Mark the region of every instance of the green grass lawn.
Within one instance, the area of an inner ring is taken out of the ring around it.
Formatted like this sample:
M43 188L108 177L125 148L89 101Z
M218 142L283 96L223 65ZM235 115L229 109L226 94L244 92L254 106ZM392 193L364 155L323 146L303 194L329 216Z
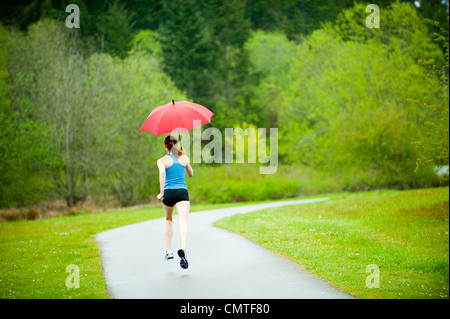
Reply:
M332 196L330 201L318 203L274 208L252 213L237 215L218 221L216 226L244 235L255 242L292 260L313 273L329 281L336 287L361 298L449 298L449 187L441 188L405 191L376 191L365 193ZM366 280L373 270L366 272L367 265L376 264L379 269L379 288L367 288Z
M363 298L448 298L449 267L448 214L448 188L444 188L401 192L393 191L330 195L331 200L327 202L279 208L227 218L218 222L218 226L235 231L297 262L306 268L331 282L337 287ZM36 220L0 223L0 298L108 298L102 274L99 247L95 239L97 233L113 228L164 216L162 208L158 206L135 209L127 209L104 213L85 214ZM371 263L380 267L380 288L365 289L366 267ZM80 288L67 288L65 284L67 276L66 266L76 264L80 269ZM251 203L234 203L217 205L192 205L191 211L233 206Z

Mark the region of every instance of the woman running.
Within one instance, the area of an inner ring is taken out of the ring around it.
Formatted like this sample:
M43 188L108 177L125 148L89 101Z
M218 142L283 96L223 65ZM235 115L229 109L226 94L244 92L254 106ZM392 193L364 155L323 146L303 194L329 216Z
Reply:
M190 206L187 186L185 180L186 171L189 177L193 177L193 171L188 158L183 150L178 150L177 139L169 134L164 141L167 155L157 160L157 164L159 171L160 192L157 197L162 203L166 218L164 231L165 235L166 247L165 260L174 259L171 246L173 234L172 214L175 205L177 210L181 243L181 249L178 250L178 254L181 259L180 266L185 269L189 267L186 257L187 233L187 224Z

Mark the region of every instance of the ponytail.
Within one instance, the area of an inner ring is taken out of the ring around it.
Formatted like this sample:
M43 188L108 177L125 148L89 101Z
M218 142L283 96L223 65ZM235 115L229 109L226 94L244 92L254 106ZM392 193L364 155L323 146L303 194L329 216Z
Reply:
M182 151L173 146L177 144L177 142L178 142L176 138L170 135L168 135L164 140L165 147L169 150L172 154L180 156L182 155Z

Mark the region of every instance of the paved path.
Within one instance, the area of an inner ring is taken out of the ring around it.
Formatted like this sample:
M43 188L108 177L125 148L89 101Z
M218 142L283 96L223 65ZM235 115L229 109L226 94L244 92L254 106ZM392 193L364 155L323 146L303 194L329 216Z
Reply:
M96 238L100 245L103 272L111 298L192 299L276 299L319 298L323 299L342 298L352 298L352 296L336 289L326 282L304 270L295 263L277 255L239 235L214 227L212 224L219 219L236 214L249 212L271 207L307 203L324 199L284 201L196 212L190 214L188 224L189 230L187 256L190 268L182 269L179 265L179 259L176 253L179 243L177 215L174 216L174 230L173 247L175 258L168 261L164 260L165 243L163 230L164 218L155 219L110 230L97 234Z

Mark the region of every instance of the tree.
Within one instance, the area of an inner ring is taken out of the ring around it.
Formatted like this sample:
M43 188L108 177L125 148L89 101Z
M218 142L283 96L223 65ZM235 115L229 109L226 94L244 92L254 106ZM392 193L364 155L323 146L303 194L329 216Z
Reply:
M215 104L220 101L227 105L228 107L233 106L233 97L237 94L236 90L244 86L244 82L248 79L248 70L249 64L247 58L247 52L243 48L244 44L248 38L250 30L250 26L248 21L245 17L245 3L238 0L216 0L202 2L205 19L207 20L213 37L215 52L210 52L214 57L216 69L210 71L213 75L211 89L213 99L211 102Z
M408 4L398 3L390 11L384 12L384 28L369 30L351 19L360 13L361 5L340 13L338 28L327 26L312 33L299 47L289 74L291 84L283 94L286 106L280 114L280 153L285 161L292 163L300 163L342 174L348 178L348 188L354 190L378 187L415 187L428 184L432 175L428 169L419 176L414 176L414 159L417 152L411 144L423 131L429 112L405 101L413 93L433 104L437 101L436 93L438 89L427 79L411 77L410 73L423 69L415 60L419 52L439 58L440 49L428 39L426 28L412 27L421 22L416 11ZM393 34L403 35L399 40Z
M246 115L259 127L278 127L279 123L279 116L285 107L285 101L283 93L289 87L290 81L286 74L288 74L292 63L296 57L296 53L297 47L294 41L289 41L285 34L278 32L267 32L261 30L254 32L246 44L245 47L249 54L249 59L252 66L252 71L261 79L260 84L253 89L251 100L252 112L257 115L257 119L252 119L250 114Z
M139 133L139 128L152 109L172 98L179 100L186 99L162 70L160 46L152 32L142 32L131 41L133 48L125 59L105 53L85 57L81 54L77 34L55 22L46 20L31 26L27 35L13 31L8 46L11 57L8 61L8 69L11 75L11 88L7 96L11 98L11 114L21 119L3 131L0 151L5 147L10 155L19 154L15 157L11 156L11 161L15 160L25 167L17 167L14 172L24 171L21 175L5 175L19 177L18 185L28 184L27 175L32 169L47 168L39 180L48 183L58 196L66 199L68 207L86 199L88 195L114 195L123 206L149 200L150 193L158 191L155 163L156 159L165 150L152 147L159 141L152 134ZM8 161L2 162L2 169L8 170L15 163ZM22 129L18 133L17 126L22 123ZM3 141L3 136L9 137Z
M114 195L121 205L125 206L148 201L151 194L159 192L156 165L156 159L164 154L162 143L163 137L156 138L153 134L146 132L139 133L139 129L151 110L160 105L168 103L168 99L185 100L186 98L175 86L168 76L162 71L160 45L157 41L154 32L142 31L132 38L133 48L126 59L121 59L105 54L96 54L91 56L88 61L89 76L86 83L86 94L89 98L89 112L92 125L92 143L89 150L94 160L95 166L95 195Z
M439 33L434 33L434 40L442 45L445 53L445 62L440 68L433 59L418 61L427 67L427 73L419 75L430 79L435 86L439 88L437 94L439 99L435 105L428 102L411 99L409 100L431 111L431 115L426 123L428 129L425 136L422 136L418 141L414 142L420 151L420 155L417 159L416 164L416 172L422 167L430 163L441 166L449 164L449 95L448 91L449 79L449 42L448 29L446 29L438 22L428 19L424 19L424 22L437 28Z
M134 23L133 18L134 14L127 9L125 5L118 0L114 0L113 2L109 2L107 8L103 14L100 14L98 28L103 37L105 53L107 52L114 56L117 56L124 59L127 55L129 50L129 44L133 33Z
M87 75L87 68L79 49L79 40L75 29L68 29L63 25L50 20L44 20L30 27L28 35L17 33L13 34L11 45L11 56L9 67L13 81L16 82L13 93L13 106L19 114L27 114L27 110L23 104L24 99L29 100L29 119L50 128L52 138L47 140L52 143L52 151L46 157L58 159L60 165L52 170L52 179L57 193L67 201L68 206L74 206L78 201L86 199L90 182L92 178L92 163L90 157L90 153L85 151L91 142L89 138L90 123L87 110L89 104L83 91ZM21 81L24 76L28 81Z
M250 87L256 82L250 71L250 65L244 45L249 33L249 25L244 15L244 7L241 1L231 0L218 0L212 1L198 0L178 1L163 1L165 16L159 30L160 37L164 58L164 68L179 88L186 91L188 97L210 108L215 112L226 110L241 114L242 109L246 108L251 95ZM224 122L219 123L216 118L215 124L223 125Z
M164 17L163 21L159 28L160 40L165 61L164 65L164 69L180 90L185 90L190 99L210 95L208 82L212 80L211 71L215 69L214 61L213 57L216 50L211 31L203 16L198 4L196 0L169 0L163 1Z
M298 1L294 0L281 1L271 0L254 0L246 2L246 15L249 19L253 30L277 31L282 31L291 40L300 40L301 37L305 37L313 32L314 30L319 29L322 23L333 21L341 10L353 6L353 1L347 0L336 1L324 0L302 0Z
M0 170L0 207L19 206L29 205L46 198L51 190L51 185L44 180L49 177L52 170L58 168L60 164L59 160L49 156L55 153L54 140L51 128L31 119L32 107L29 99L23 95L19 101L14 101L15 92L20 86L29 84L31 79L23 75L19 78L11 79L8 73L8 48L10 48L10 38L0 22L0 155L1 159Z
M441 26L445 26L448 22L447 18L449 11L449 0L418 0L419 6L418 10L422 18L429 19L438 22Z

